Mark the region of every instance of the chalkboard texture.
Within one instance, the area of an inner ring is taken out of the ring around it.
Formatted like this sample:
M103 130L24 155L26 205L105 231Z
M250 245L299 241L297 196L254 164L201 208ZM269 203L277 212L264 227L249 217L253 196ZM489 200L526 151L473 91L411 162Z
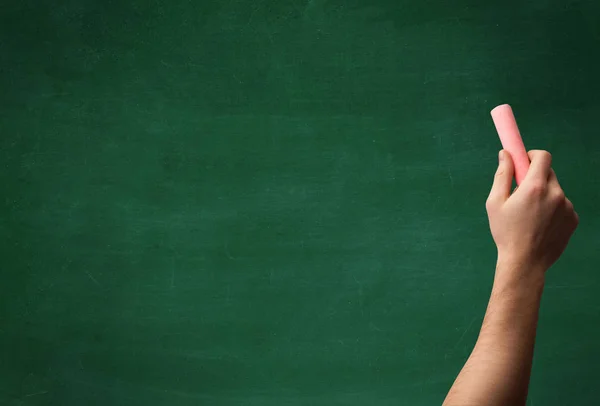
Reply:
M439 405L475 341L491 285L496 255L483 210L500 146L488 111L499 103L512 103L527 147L553 151L556 172L581 216L581 225L563 259L548 274L533 370L530 405L597 405L600 356L599 310L600 142L596 129L600 110L600 1L567 1L255 0L122 0L58 0L52 2L5 0L0 13L0 405L166 406Z

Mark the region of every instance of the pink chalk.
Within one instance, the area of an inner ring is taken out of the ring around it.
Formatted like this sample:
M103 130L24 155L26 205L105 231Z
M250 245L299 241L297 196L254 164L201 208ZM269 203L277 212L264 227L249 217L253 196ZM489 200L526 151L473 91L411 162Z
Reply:
M509 152L513 160L515 167L515 177L518 186L523 181L529 168L530 161L517 125L512 108L507 103L496 107L491 112L492 117L495 125L504 150Z

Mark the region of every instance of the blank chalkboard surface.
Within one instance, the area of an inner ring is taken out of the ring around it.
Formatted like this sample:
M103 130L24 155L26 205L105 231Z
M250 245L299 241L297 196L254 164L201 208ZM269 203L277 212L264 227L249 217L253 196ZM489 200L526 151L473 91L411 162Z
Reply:
M597 405L600 353L599 309L600 143L597 126L600 109L600 3L593 0L561 1L257 0L190 1L6 0L0 14L0 405L144 405L277 405L439 405L476 339L493 277L496 251L488 231L484 206L500 146L488 111L502 102L513 104L527 147L550 149L558 176L581 216L581 225L563 259L548 273L530 391L530 405Z

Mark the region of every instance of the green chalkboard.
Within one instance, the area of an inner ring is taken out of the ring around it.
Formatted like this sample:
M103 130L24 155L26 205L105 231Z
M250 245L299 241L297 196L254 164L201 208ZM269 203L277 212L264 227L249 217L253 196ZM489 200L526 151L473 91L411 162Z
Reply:
M600 330L597 326L600 252L598 248L600 139L595 126L600 112L600 3L594 0L562 1L256 0L123 0L60 0L52 2L5 0L0 13L0 405L144 405L374 405L439 405L474 343L491 285L496 255L483 209L500 146L488 113L496 104L512 103L528 147L552 150L558 176L581 216L581 225L566 255L549 274L541 316L531 388L531 405L596 405Z

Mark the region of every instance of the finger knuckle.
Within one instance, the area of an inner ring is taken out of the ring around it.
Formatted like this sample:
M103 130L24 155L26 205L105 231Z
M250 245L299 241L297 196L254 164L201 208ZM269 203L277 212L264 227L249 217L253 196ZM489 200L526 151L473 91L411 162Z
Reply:
M552 160L552 156L550 152L546 151L541 151L540 154L540 156L546 160L550 161Z
M487 198L485 204L486 210L489 212L493 211L495 209L496 203L493 197L491 196Z
M531 159L537 161L550 164L552 161L552 156L548 151L542 150L531 150L529 153Z
M530 186L529 190L532 195L537 196L541 196L545 191L545 185L543 182L537 181L533 183Z
M566 199L565 193L561 190L557 190L559 191L554 192L552 196L553 202L556 204L561 204L565 203Z

